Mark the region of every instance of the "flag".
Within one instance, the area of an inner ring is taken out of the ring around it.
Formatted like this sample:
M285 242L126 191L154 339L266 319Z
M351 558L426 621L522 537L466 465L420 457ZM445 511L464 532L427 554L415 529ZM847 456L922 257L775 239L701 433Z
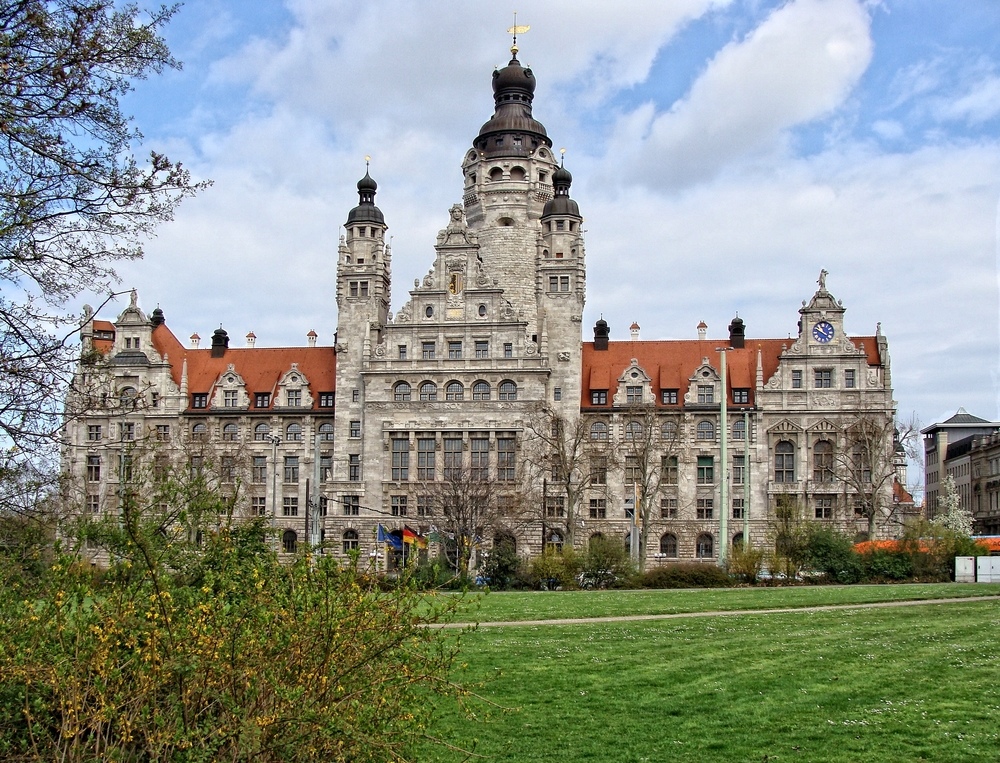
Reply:
M415 544L419 548L427 548L427 539L422 536L417 532L407 526L404 526L403 533L403 542Z
M377 542L390 545L397 550L401 550L403 546L403 542L400 538L393 535L389 532L379 523L377 530Z

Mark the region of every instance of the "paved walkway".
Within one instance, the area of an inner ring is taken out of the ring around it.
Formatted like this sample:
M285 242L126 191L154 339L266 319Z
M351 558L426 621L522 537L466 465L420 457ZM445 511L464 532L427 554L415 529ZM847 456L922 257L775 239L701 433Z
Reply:
M969 602L994 601L1000 600L998 595L979 596L845 604L782 608L733 610L656 614L535 620L479 622L477 628L589 624L677 619L686 618L729 616L831 611L851 609L900 607ZM443 624L436 627L442 628L466 628L477 624L472 622Z

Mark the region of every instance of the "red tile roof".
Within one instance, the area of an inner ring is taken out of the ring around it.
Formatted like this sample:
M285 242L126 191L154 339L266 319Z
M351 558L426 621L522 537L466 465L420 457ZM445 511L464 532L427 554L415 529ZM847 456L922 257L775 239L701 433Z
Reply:
M93 338L92 343L93 349L105 356L113 347L113 339L103 339ZM94 332L110 332L113 336L116 330L115 326L112 322L103 320L94 320L92 327Z
M653 392L659 406L663 389L677 389L681 403L690 379L705 358L712 367L719 369L719 355L717 348L728 345L728 339L700 340L619 341L609 342L608 350L596 350L592 341L583 344L582 406L591 407L590 390L614 390L618 379L634 358L652 379ZM752 404L756 381L757 353L759 348L765 382L776 372L781 351L793 343L793 339L763 339L747 341L743 349L729 349L727 353L727 373L730 390L729 402L733 403L731 390L735 388L750 389ZM864 345L869 365L880 365L877 342L874 336L851 338L856 346ZM611 407L611 394L606 407Z

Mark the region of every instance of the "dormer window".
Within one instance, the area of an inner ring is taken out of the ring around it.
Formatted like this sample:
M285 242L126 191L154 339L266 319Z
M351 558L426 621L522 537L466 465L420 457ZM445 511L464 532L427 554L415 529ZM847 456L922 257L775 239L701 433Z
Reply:
M208 397L208 393L194 393L192 396L192 408L198 408L202 409L207 408Z
M255 393L255 408L268 408L270 405L270 393Z
M224 407L229 408L234 408L238 406L238 390L224 390Z
M302 396L301 390L294 390L290 389L286 391L286 405L290 407L297 407L301 406Z
M643 401L643 386L630 386L632 385L626 387L626 403L632 405L641 404Z
M714 385L698 385L698 404L714 404Z

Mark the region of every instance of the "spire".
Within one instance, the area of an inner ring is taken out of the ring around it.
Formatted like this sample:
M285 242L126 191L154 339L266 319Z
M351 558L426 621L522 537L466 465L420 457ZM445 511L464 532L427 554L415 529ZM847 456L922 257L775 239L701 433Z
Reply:
M573 217L582 220L577 202L570 198L569 192L572 182L572 175L564 166L565 149L561 149L562 156L559 168L553 172L552 179L554 190L554 196L545 204L542 214L542 219L551 215L566 217Z
M366 174L357 184L359 196L359 204L349 213L346 225L357 223L376 223L384 226L384 215L375 204L374 200L377 189L377 183L371 178L369 171L370 157L366 155Z

